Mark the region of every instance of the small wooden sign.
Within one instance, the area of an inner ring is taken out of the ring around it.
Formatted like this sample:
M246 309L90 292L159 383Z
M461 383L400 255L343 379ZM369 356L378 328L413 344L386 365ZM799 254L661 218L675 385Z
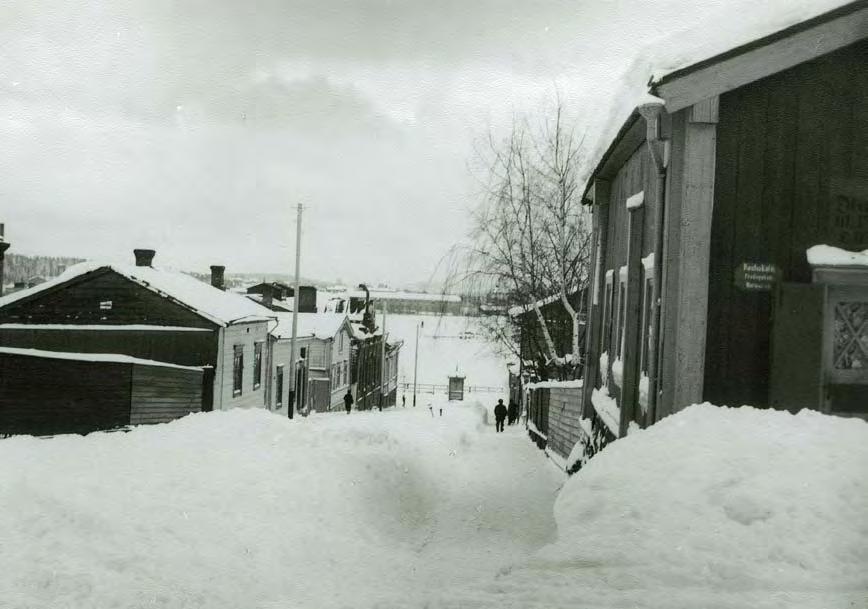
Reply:
M868 179L831 178L830 183L829 240L830 244L854 250L862 250L868 247Z
M735 269L735 286L744 291L771 291L780 278L780 269L773 264L760 262L743 262Z

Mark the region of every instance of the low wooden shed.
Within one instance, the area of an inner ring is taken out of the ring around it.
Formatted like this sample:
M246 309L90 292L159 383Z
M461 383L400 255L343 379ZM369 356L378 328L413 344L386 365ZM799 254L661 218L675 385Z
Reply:
M202 367L181 366L115 354L88 354L45 351L30 349L0 348L0 435L24 434L37 435L80 433L112 429L129 425L164 423L202 409L204 371Z

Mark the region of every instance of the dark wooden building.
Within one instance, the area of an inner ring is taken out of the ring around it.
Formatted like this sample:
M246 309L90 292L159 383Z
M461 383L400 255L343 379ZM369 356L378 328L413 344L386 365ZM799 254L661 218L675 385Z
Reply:
M821 245L860 251L868 245L868 2L859 1L658 77L597 164L584 195L593 209L595 240L594 288L587 344L588 362L581 414L611 437L626 434L632 422L642 427L697 402L792 409L809 408L840 414L866 414L868 407L868 268L849 265L847 255L807 257L809 248Z
M213 286L186 275L151 267L153 250L137 250L137 265L85 263L72 267L60 276L28 290L14 293L0 300L0 346L66 353L117 354L168 364L203 368L206 378L202 410L265 406L265 364L268 328L272 313L246 298L220 289L221 267L213 268ZM39 384L43 379L33 378L33 385Z
M203 396L208 390L203 384L204 376L202 367L180 366L114 354L83 354L8 348L0 348L0 434L19 434L42 435L89 432L112 429L129 425L163 423L201 410Z
M295 291L293 287L280 282L264 282L247 288L247 293L251 295L259 295L261 304L273 310L281 311L292 310L292 306L287 307L286 302L290 298L294 298ZM313 286L299 286L299 296L298 300L299 306L298 313L313 313L317 311L317 288Z

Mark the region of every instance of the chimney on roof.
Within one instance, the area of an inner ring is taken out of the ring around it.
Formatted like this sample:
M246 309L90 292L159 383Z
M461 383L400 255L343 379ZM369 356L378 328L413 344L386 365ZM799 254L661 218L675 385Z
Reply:
M275 284L265 284L262 293L262 304L267 308L271 309L273 305L274 294L275 290Z
M211 275L211 285L216 288L221 290L225 290L224 273L225 275L225 266L219 265L210 265Z
M149 249L134 249L133 251L135 258L135 263L137 267L149 267L153 265L153 259L155 255L155 250Z
M5 279L5 253L11 244L5 241L4 224L0 223L0 298L3 295Z

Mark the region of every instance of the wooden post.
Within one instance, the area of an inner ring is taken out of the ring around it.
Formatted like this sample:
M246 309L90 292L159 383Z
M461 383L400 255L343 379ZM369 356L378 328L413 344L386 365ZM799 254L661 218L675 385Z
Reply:
M591 401L592 392L595 388L599 369L600 343L602 335L602 308L604 300L608 225L610 186L609 181L596 179L591 192L593 199L593 233L594 237L592 262L593 266L592 293L586 329L586 362L584 374L581 416L589 419L594 411Z
M630 421L634 420L635 413L638 402L639 369L641 342L642 283L641 268L642 237L644 230L644 204L640 203L638 207L629 207L628 228L626 300L624 326L623 376L622 382L620 406L619 437L624 437L627 433Z
M712 226L716 156L716 130L718 98L711 98L680 112L677 128L673 130L673 148L680 148L672 159L668 202L669 216L664 275L658 275L655 280L665 278L667 295L664 303L662 335L665 345L663 396L658 404L656 419L703 400L710 249Z

